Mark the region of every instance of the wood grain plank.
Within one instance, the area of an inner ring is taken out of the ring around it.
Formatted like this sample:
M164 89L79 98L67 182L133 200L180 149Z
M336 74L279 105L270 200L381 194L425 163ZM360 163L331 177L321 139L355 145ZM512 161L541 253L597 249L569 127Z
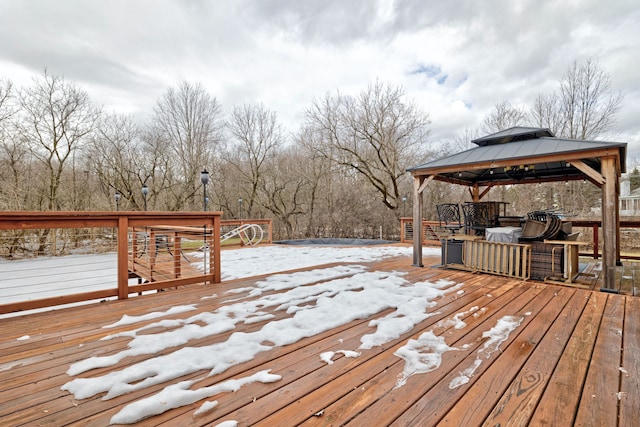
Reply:
M640 406L639 299L455 270L411 267L409 257L397 257L364 264L372 271L402 271L409 282L448 280L451 284L463 283L462 288L439 299L433 315L396 340L363 352L356 358L336 357L330 366L319 359L321 351L358 348L361 336L372 331L369 320L386 315L387 311L258 355L252 360L210 377L207 372L192 373L176 380L198 380L196 387L207 386L267 369L284 377L273 384L257 384L215 397L220 405L205 414L194 416L200 401L136 423L140 426L213 426L224 420L237 420L242 425L392 425L434 425L440 420L478 426L486 419L488 425L572 425L577 412L576 422L607 423L618 413L621 426L634 425ZM161 390L166 383L104 401L100 395L78 401L59 388L72 378L65 373L71 363L95 355L111 354L127 347L128 338L100 341L101 336L147 324L156 320L105 330L101 327L116 322L124 315L138 315L161 311L177 305L196 304L196 310L171 317L183 319L199 312L214 310L239 296L225 291L253 286L269 274L206 286L193 286L122 300L0 319L0 425L107 425L111 417L125 405ZM405 362L393 353L410 338L416 338L430 329L461 350L446 352L437 371L411 376L401 388L395 388ZM502 315L522 314L526 319L500 347L502 354L493 354L477 371L469 383L452 391L447 386L474 359L483 342L482 336ZM476 306L488 308L485 314L465 317L466 328L458 329L439 321ZM155 355L144 355L125 359L116 366L92 371L91 376L120 369ZM191 341L187 345L205 345L226 340L230 332ZM606 395L595 409L583 407L595 403L585 397L592 390ZM264 323L238 326L234 331L250 332L259 329ZM425 265L439 265L439 257L424 257ZM22 335L31 335L29 340L17 341ZM341 264L312 267L324 268ZM201 300L214 294L216 298Z
M488 305L486 313L478 318L478 322L468 325L468 327L456 332L452 331L452 336L445 335L448 346L455 346L458 350L445 353L439 368L434 371L412 376L403 387L392 390L351 420L348 425L374 425L378 422L382 425L432 425L444 415L464 393L467 387L463 386L456 389L449 389L449 383L465 368L475 363L477 352L484 342L483 333L493 327L502 316L523 314L530 310L532 301L539 301L551 298L553 294L544 288L524 286L525 291L513 299L496 301L494 305Z
M638 360L640 353L640 298L627 297L626 302L624 320L623 347L623 354L621 366L621 384L619 397L620 403L619 426L630 426L639 422L640 412L640 364Z
M82 407L86 411L84 417L98 423L107 421L113 414L109 408L114 408L127 402L127 399L133 399L141 397L135 393L127 397L123 397L109 401L103 402L98 399L90 399L81 401ZM59 410L58 413L49 416L49 419L53 420L54 424L64 424L72 421L77 415L78 411L67 404L66 409ZM254 359L255 364L259 365L269 362L269 357L277 357L278 351L270 352L270 356L261 357L259 356ZM223 334L203 341L191 342L188 344L204 345L213 341L223 339L227 335ZM248 332L250 328L256 329L262 326L259 322L250 326L245 326L243 331ZM141 355L140 357L128 358L126 363L133 363L146 357ZM39 409L51 405L46 402L41 402L40 406L31 407ZM296 351L296 346L289 346L283 351L292 352ZM321 334L308 340L312 341L322 339L325 334ZM197 373L179 380L191 379L203 373ZM338 333L340 328L338 328L326 333L330 335ZM364 319L359 323L368 323L369 319ZM104 373L108 372L110 368L105 368ZM231 369L229 375L234 374ZM236 294L231 298L237 298ZM279 314L279 316L285 316L285 314ZM53 412L49 408L48 413ZM98 370L93 372L101 373ZM153 390L158 391L159 387ZM317 358L317 353L313 355ZM192 312L187 315L195 314Z
M530 326L543 329L547 323L552 325L541 341L535 342L535 347L532 354L523 366L519 368L519 372L512 382L510 387L495 405L491 413L484 422L482 426L528 426L531 417L543 393L560 358L568 340L573 332L587 302L586 292L580 291L574 293L561 312L553 315L551 319L536 319ZM512 345L505 353L513 348Z
M484 371L476 370L474 382L436 425L479 425L494 409L497 416L503 414L510 421L509 425L524 425L519 423L521 415L518 410L512 412L506 403L508 402L520 406L518 400L541 385L544 371L523 369L530 356L537 348L558 316L564 309L574 293L568 289L558 289L548 288L528 304L528 311L521 315L522 323L509 335L512 341L508 346L505 342L503 350L490 360L482 360L483 364L489 364ZM499 402L500 398L507 396L504 402ZM423 416L414 421L422 422ZM518 378L518 374L523 374L523 378ZM551 366L547 375L551 373ZM500 425L497 419L498 423L489 425ZM501 403L506 404L500 408Z
M442 321L458 312L464 312L475 306L487 304L498 299L512 287L505 285L503 289L495 290L492 297L487 296L486 288L482 287L473 292L467 292L453 303L433 309L439 314L422 323L409 334L405 334L393 343L393 346L364 363L360 362L330 383L326 383L305 395L296 399L294 404L285 407L261 421L258 425L278 425L289 420L293 423L305 422L310 425L323 425L334 422L344 422L359 412L361 407L365 407L373 401L394 388L403 369L402 359L394 355L395 351L411 337L416 337L427 329L443 333L453 329L452 325ZM475 320L471 312L464 321L471 322ZM512 298L523 291L518 291L504 298ZM313 415L322 412L322 416Z
M587 371L607 298L607 294L597 293L590 293L587 298L587 304L579 320L566 345L563 353L536 408L530 421L531 425L572 425L580 398Z
M586 378L574 425L579 426L615 426L618 422L618 398L620 375L620 369L622 358L622 343L625 297L618 295L608 295L607 301L598 333Z

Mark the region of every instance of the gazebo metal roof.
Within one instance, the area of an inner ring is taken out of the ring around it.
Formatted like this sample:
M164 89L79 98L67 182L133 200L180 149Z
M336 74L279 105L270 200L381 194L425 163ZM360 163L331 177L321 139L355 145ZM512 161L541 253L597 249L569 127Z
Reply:
M613 154L620 156L620 172L625 172L626 147L627 143L623 143L556 138L548 129L516 127L471 141L479 146L408 169L414 175L434 175L435 180L470 186L476 185L485 186L572 180L590 178L588 174L572 165L571 161L580 161L596 172L601 173L601 157Z

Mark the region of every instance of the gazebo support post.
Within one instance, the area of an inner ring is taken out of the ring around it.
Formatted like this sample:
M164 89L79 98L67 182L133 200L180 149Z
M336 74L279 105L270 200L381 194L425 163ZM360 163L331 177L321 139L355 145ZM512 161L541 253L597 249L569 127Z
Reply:
M616 177L616 194L615 202L616 212L616 263L617 266L622 266L621 257L621 249L620 226L620 204L619 200L620 192L620 181L619 177Z
M618 209L617 204L618 198L617 189L619 188L617 184L618 177L615 157L602 157L602 174L604 178L604 184L602 187L602 223L603 245L603 286L600 291L614 293L618 293L615 284L617 259L619 259L618 251L619 247L618 240L619 224Z
M423 267L422 258L422 222L423 200L421 188L424 178L423 176L414 176L413 194L413 252L413 266L418 267Z
M481 198L478 184L474 184L471 191L472 191L472 201L477 203L478 201L479 203Z

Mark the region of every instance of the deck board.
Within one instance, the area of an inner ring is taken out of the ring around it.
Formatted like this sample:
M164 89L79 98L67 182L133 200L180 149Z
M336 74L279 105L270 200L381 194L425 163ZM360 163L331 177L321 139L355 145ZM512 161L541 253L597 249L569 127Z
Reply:
M513 342L504 344L504 350L495 353L497 359L483 372L476 372L479 378L471 387L480 392L468 393L457 400L456 404L441 421L442 424L457 425L467 425L475 419L489 417L485 422L486 425L519 424L526 415L527 395L542 386L545 372L536 366L524 365L537 347L537 343L543 339L547 331L536 326L540 324L551 324L566 303L566 298L557 298L545 290L526 308L527 312L520 326L521 332L513 337ZM488 364L489 360L482 361Z
M412 335L420 334L424 329L429 329L445 318L444 313L427 319L415 328L410 335L406 334L401 338L401 344L397 344L391 348L366 361L340 361L349 368L337 379L332 381L331 387L321 388L313 390L296 400L294 404L288 406L262 421L264 425L276 425L290 419L295 423L304 421L309 425L323 425L327 419L348 418L358 415L360 407L375 402L394 387L402 370L402 360L392 354ZM478 288L447 304L447 313L451 310L456 312L468 310L471 306L488 298L484 295L491 289L476 285ZM323 416L317 418L314 414L323 411ZM357 347L360 342L355 342L352 346ZM440 332L444 332L446 328L440 327Z
M469 425L470 418L477 422L486 416L482 414L486 393L497 393L493 390L486 390L475 384L482 378L487 378L484 374L492 365L496 359L498 351L494 351L490 355L482 354L483 333L490 328L480 326L484 324L493 326L502 316L511 315L523 317L524 321L532 316L525 316L525 313L538 311L535 306L540 304L541 300L551 298L554 293L542 288L532 287L523 292L519 296L497 310L489 310L492 314L468 333L460 343L474 343L466 351L453 352L449 358L451 360L444 370L445 375L426 393L422 395L417 405L409 408L395 421L393 425L434 425L439 422L448 425ZM481 363L466 383L456 388L451 388L452 382L463 372L473 366L476 361L481 359ZM501 346L502 351L506 350L516 336L512 334ZM431 406L437 406L435 411L424 410ZM467 406L459 404L464 397L467 402ZM479 418L474 415L474 411L480 411ZM490 378L490 381L500 381L500 378ZM497 392L501 394L502 388Z
M531 420L531 425L572 425L575 417L575 410L567 410L567 408L577 408L579 403L584 383L602 314L606 303L607 295L598 293L592 293L585 298L586 305L577 322L566 344L544 393L541 397L535 412ZM574 319L565 319L569 322Z
M620 425L632 425L638 421L638 414L640 414L640 364L638 360L640 353L640 322L637 321L640 316L640 298L629 298L626 300L623 342L623 355L621 367L621 390L619 398L620 400Z
M446 280L461 284L459 292L449 292L435 300L436 306L429 309L430 316L386 344L361 351L359 357L336 356L329 366L318 357L321 352L358 349L362 336L373 331L370 320L387 315L388 310L269 351L210 377L207 371L194 372L172 381L198 380L197 387L207 386L267 369L283 378L278 382L253 386L215 396L219 406L198 416L193 414L203 401L180 407L140 422L138 426L175 425L194 426L215 425L226 420L237 420L240 425L368 426L373 425L588 425L627 426L637 422L640 404L640 300L636 297L431 267L439 260L425 260L425 268L412 267L410 258L395 258L367 264L370 271L402 271L410 282ZM174 306L193 304L195 310L164 317L182 319L203 311L212 311L237 297L225 291L254 285L261 277L224 282L218 285L192 286L123 300L0 319L0 423L4 426L33 425L108 425L111 417L127 404L164 389L165 382L104 401L101 394L80 401L60 387L72 378L66 372L73 363L95 356L118 353L127 347L127 337L101 341L101 337L133 328L129 325L107 328L125 315L140 315L165 311ZM436 369L410 376L402 387L396 387L404 371L405 361L393 353L427 332L441 337L456 350L446 351ZM483 348L488 339L482 335L504 316L515 316L522 321L493 352ZM189 342L188 346L205 346L227 339L232 333L257 331L267 320ZM452 380L481 360L466 384L451 388ZM117 369L175 349L167 349L155 355L131 356L117 365ZM448 319L461 312L465 327L456 328ZM115 367L92 370L90 376L110 373ZM286 313L274 310L275 319L285 318ZM17 341L27 334L31 339Z
M618 396L619 389L622 343L622 326L624 318L624 301L618 298L609 297L599 327L594 349L588 371L575 423L577 425L613 425L617 424L618 408Z
M496 364L498 371L492 374L499 377L511 378L505 373L515 370L513 378L505 392L497 403L489 405L492 410L483 425L524 425L528 423L553 374L553 369L556 364L572 331L573 327L586 303L583 293L574 291L569 300L562 298L554 298L542 315L536 322L551 325L548 330L533 330L529 328L522 333L528 335L518 338L522 343L518 346L510 346L505 352L505 356L512 352L511 358L504 361L516 360L523 363Z
M312 417L308 418L305 425L324 425L326 419L334 419L342 417L349 419L356 416L363 410L383 397L394 388L403 370L401 360L392 354L406 341L406 337L400 344L396 344L390 351L386 351L375 356L377 369L370 363L363 363L351 370L345 375L351 381L336 389L332 388L325 393L329 392L333 394L340 393L339 398L326 407L321 404L319 410L324 408L323 417ZM482 304L488 302L489 298L486 294L489 289L478 285L476 289L466 293L460 298L447 305L447 311L466 312L478 303ZM443 334L448 328L444 325L439 324L446 316L442 314L428 319L419 326L412 336L418 335L427 329L431 329L437 334ZM507 290L506 287L499 290L491 289L495 297L499 297L501 292ZM295 408L287 407L290 416L295 416ZM311 402L318 398L318 393L314 393L314 396L309 396ZM462 320L469 322L471 314Z

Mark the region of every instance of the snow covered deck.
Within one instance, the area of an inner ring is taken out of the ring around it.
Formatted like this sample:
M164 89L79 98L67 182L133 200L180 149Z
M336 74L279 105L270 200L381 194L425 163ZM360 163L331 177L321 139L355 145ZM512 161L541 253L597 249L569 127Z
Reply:
M290 273L228 280L220 284L172 290L138 298L94 304L0 320L0 419L2 425L103 425L129 423L140 425L288 425L493 425L635 425L640 408L640 298L428 267L440 260L425 258L425 268L411 267L410 254L369 262L343 263L303 268Z

